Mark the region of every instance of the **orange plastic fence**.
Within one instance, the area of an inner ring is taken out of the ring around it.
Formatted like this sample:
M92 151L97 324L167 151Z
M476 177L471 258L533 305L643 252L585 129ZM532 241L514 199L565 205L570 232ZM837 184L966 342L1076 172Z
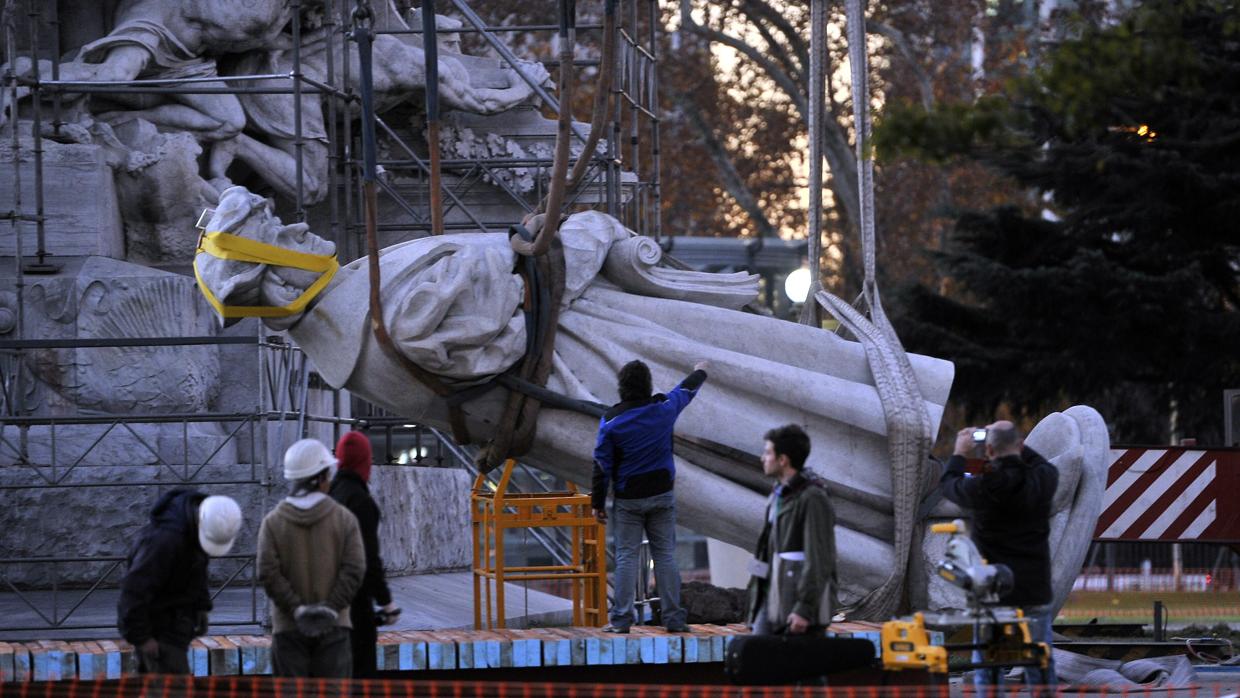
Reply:
M614 684L522 682L312 679L232 676L226 677L143 676L104 681L84 681L0 683L0 698L345 698L541 698L951 698L949 686L849 687L741 687L721 685ZM1175 690L1125 687L1058 690L1053 694L1062 698L1130 698L1164 696L1191 698L1222 698L1224 689L1216 685ZM962 694L966 698L986 698L968 690Z

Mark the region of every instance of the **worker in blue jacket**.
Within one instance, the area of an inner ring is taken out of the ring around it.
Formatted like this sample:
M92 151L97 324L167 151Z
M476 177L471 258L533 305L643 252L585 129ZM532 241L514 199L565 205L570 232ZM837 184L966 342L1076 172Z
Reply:
M676 557L673 433L676 420L706 380L706 362L699 362L692 373L667 394L652 394L652 378L647 364L633 360L621 368L618 377L620 401L601 418L594 454L592 505L596 519L607 522L606 499L610 484L614 490L615 595L609 624L602 629L606 632L628 633L635 619L634 606L637 582L639 549L644 531L648 539L654 564L662 620L668 632L687 632L686 613L679 602L681 584Z

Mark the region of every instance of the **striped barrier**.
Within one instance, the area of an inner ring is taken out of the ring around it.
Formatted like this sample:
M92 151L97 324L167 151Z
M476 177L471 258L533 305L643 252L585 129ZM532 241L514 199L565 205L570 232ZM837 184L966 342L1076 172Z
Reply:
M1094 535L1096 540L1233 542L1240 541L1240 500L1233 495L1240 486L1240 449L1202 449L1179 447L1130 447L1111 449L1103 508Z
M730 639L749 632L743 624L723 626L693 625L690 633L670 634L659 628L635 626L629 635L608 634L593 628L564 627L560 628L385 632L378 635L377 668L383 671L419 671L654 664L681 664L721 662ZM137 674L137 659L133 647L121 641L46 641L0 642L0 681L7 682L117 679ZM197 638L188 649L190 668L195 676L258 676L271 674L270 636L225 635ZM831 625L831 636L865 638L880 647L880 625L848 622ZM934 634L934 642L942 642L941 632Z

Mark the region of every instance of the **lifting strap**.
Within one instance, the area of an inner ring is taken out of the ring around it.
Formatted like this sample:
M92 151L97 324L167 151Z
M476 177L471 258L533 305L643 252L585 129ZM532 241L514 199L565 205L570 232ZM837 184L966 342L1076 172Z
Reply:
M219 259L248 262L299 269L319 273L319 278L289 304L282 306L242 306L226 305L216 297L202 278L196 258L193 266L196 280L205 298L222 318L262 317L267 318L287 317L302 312L310 301L325 288L337 272L339 265L335 255L316 255L294 251L261 242L222 232L207 232L199 237L196 254L208 254Z
M411 374L447 403L454 440L463 445L471 442L461 405L499 385L510 391L495 435L479 455L479 466L485 473L512 457L526 454L532 446L540 407L543 403L599 417L606 410L603 405L569 398L544 388L553 366L555 340L566 275L563 251L556 238L566 189L579 185L603 131L610 101L612 71L608 69L615 55L615 0L605 0L603 66L595 96L590 136L569 180L568 170L575 35L575 0L559 0L560 109L549 193L539 207L555 215L527 217L524 224L510 228L510 245L520 256L517 270L525 280L526 296L523 303L527 327L527 352L517 366L484 384L457 391L397 351L383 321L377 235L376 154L374 116L372 31L373 13L368 0L355 1L351 36L358 43L363 152L363 189L369 262L371 327L379 346ZM434 22L432 3L424 3L432 12L423 22ZM428 61L434 56L434 48L427 47ZM429 144L433 152L438 143Z

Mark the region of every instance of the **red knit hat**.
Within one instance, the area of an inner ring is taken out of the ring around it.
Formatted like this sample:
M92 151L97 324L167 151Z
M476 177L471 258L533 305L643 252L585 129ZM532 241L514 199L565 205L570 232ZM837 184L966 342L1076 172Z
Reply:
M364 481L369 482L372 460L372 450L368 438L359 431L350 431L343 435L336 446L335 454L339 464L339 470L354 473L361 477Z

